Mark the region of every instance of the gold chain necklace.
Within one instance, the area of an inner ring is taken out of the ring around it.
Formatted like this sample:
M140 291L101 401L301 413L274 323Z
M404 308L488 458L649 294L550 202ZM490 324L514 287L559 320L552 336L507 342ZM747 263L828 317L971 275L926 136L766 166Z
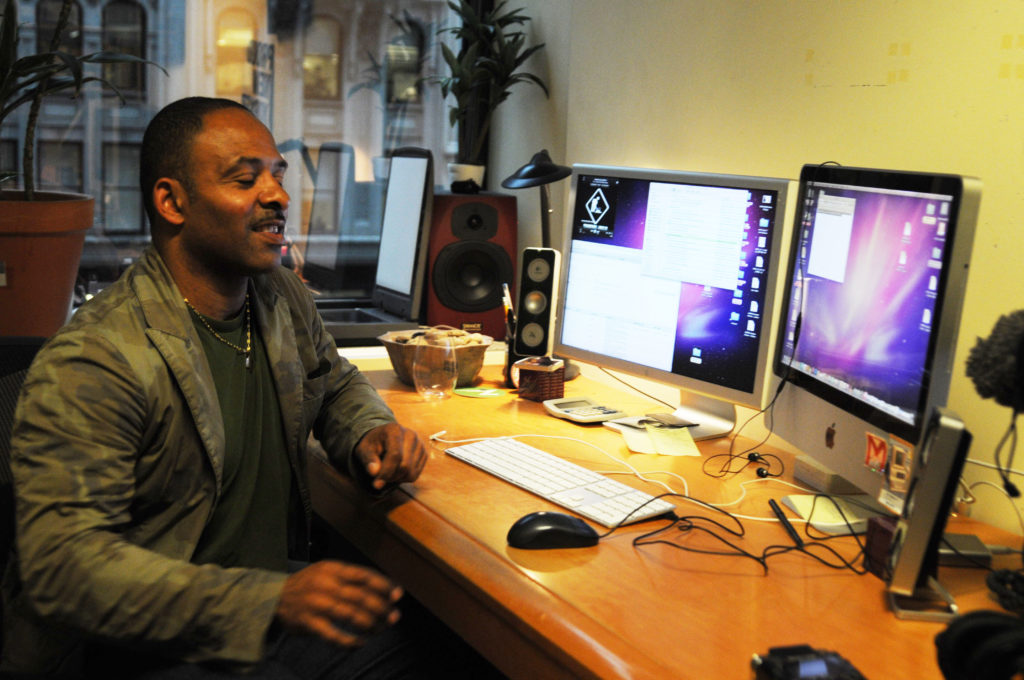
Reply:
M201 322L213 335L217 339L244 356L246 369L250 369L252 365L251 348L251 321L249 295L247 292L245 302L246 346L243 348L229 341L218 333L207 320L205 316L198 311L190 302L187 298L183 298L184 302L195 314Z

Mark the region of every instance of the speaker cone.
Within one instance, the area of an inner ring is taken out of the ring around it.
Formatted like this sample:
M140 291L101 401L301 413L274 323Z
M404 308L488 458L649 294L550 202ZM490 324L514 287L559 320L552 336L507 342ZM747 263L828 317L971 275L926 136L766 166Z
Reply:
M492 242L480 241L459 241L446 246L438 253L432 272L432 281L438 300L447 307L460 312L477 312L487 310L502 305L502 283L510 283L513 277L513 267L511 259L502 247Z

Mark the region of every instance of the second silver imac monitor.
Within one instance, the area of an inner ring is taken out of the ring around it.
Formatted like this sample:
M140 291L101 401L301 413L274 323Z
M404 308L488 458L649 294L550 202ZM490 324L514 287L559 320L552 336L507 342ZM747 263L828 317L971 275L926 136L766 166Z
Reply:
M892 171L809 164L802 169L774 372L786 383L774 407L774 432L826 469L842 477L889 510L899 513L924 427L934 409L946 405L981 191L979 180L957 175Z
M555 354L679 386L683 417L699 425L693 429L696 439L727 435L734 427L736 404L757 408L764 406L770 373L773 307L789 180L769 178L576 164L573 169L569 219L562 248L563 276Z

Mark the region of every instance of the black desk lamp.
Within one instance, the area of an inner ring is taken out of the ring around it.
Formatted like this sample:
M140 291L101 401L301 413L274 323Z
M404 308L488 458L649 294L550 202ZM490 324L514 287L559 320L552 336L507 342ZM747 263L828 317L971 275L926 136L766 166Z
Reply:
M565 178L571 175L572 171L571 167L555 165L546 149L535 154L528 163L520 168L514 173L501 182L501 186L507 189L518 189L534 187L539 187L541 194L541 227L542 247L551 248L550 219L550 195L549 184Z
M542 247L551 248L550 217L550 192L549 185L554 182L559 181L571 175L573 170L569 167L555 164L551 158L548 151L544 149L534 154L530 161L501 182L501 187L508 189L520 189L534 187L540 187L541 205L541 233ZM565 358L564 374L565 380L570 380L578 376L580 368Z

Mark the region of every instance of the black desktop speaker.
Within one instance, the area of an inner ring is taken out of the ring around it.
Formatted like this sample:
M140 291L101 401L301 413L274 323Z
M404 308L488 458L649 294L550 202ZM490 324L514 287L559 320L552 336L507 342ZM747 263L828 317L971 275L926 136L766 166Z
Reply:
M549 248L525 248L523 254L516 320L514 352L522 356L541 356L551 354L553 347L553 336L560 270L560 252Z
M517 217L515 196L495 194L462 194L440 193L434 195L428 251L428 283L426 317L428 325L446 325L472 332L481 332L498 340L505 339L505 318L502 293L504 283L511 287L515 279L515 254L517 250Z

